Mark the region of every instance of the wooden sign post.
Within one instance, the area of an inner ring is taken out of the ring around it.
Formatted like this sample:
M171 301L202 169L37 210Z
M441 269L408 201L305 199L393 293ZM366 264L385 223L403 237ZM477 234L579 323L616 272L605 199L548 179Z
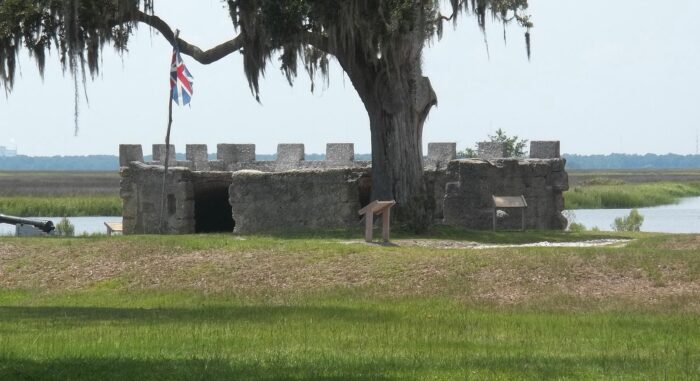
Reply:
M505 209L510 208L517 209L521 209L521 230L525 231L525 208L527 208L527 203L524 196L498 196L492 195L494 205L493 210L493 231L497 230L496 229L497 221L497 209Z
M389 242L390 230L390 209L397 203L393 200L389 201L379 201L377 200L372 202L360 210L357 214L365 216L365 242L372 242L373 236L373 221L375 215L382 215L382 237L384 242Z

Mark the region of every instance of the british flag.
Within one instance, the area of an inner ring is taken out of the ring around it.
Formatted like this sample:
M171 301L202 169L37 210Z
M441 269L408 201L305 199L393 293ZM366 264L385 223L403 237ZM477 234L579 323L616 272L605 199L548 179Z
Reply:
M193 77L185 66L178 49L174 49L172 58L170 74L171 96L174 101L179 104L185 105L189 104L193 93Z

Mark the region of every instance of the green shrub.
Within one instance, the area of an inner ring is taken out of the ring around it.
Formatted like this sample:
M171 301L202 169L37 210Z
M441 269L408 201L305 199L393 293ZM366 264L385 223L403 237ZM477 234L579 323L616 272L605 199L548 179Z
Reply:
M644 217L639 213L637 209L632 209L629 215L625 217L619 217L615 219L612 228L616 231L620 232L622 231L626 232L631 231L639 231L644 221Z
M74 236L75 232L75 226L65 217L63 217L57 225L56 223L56 231L57 235L62 236L70 237Z
M526 157L526 148L528 140L521 139L517 136L510 136L502 129L500 128L495 131L495 135L488 135L489 140L490 142L505 143L505 157ZM473 158L477 157L478 149L478 144L476 148L467 148L463 151L459 151L456 155L460 158Z
M585 225L581 223L573 222L569 225L569 229L568 230L572 232L585 232L587 229Z

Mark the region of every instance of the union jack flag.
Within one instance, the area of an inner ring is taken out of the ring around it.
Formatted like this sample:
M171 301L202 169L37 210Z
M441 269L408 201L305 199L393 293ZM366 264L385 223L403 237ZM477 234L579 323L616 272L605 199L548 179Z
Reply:
M171 94L172 98L176 103L184 105L189 104L193 93L193 77L185 66L180 54L179 50L175 49L174 48L172 57L170 75Z

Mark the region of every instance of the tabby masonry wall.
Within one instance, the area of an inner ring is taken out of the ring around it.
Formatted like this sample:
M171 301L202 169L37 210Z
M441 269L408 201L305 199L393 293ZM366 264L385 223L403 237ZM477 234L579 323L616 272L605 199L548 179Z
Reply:
M228 199L237 232L247 233L305 228L357 226L358 221L357 210L370 201L371 185L371 162L354 161L354 148L352 144L336 143L327 145L326 161L305 161L303 144L279 144L276 161L256 161L254 144L217 144L217 160L209 160L206 145L186 145L186 161L175 161L175 147L171 146L169 160L173 163L166 180L165 224L159 225L165 145L152 145L153 162L144 163L141 145L120 145L120 152L125 234L192 233L197 231L197 217L195 200L199 189L228 186ZM431 195L436 223L478 229L491 228L491 195L524 195L528 201L526 220L527 228L560 229L567 225L560 212L564 209L562 192L568 188L568 178L565 171L565 161L559 158L559 142L531 142L531 151L540 157L528 159L478 159L456 160L456 143L430 143L425 161L427 190ZM503 215L498 223L509 228L521 219L513 213ZM504 147L489 145L483 156L493 157L494 152L505 152Z

